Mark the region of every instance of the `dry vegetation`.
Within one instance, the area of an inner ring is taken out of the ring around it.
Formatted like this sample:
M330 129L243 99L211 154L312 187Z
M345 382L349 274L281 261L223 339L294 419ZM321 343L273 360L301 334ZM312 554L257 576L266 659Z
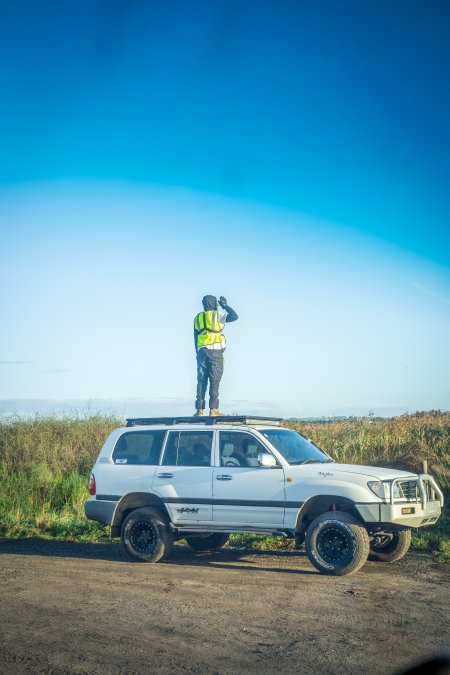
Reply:
M450 413L443 413L439 411L431 411L387 419L360 418L326 423L289 423L289 426L299 431L325 450L338 462L384 466L418 472L422 472L422 463L425 459L428 464L428 471L434 475L442 487L450 489Z
M112 416L95 415L90 417L37 417L33 419L11 418L0 423L0 536L18 537L27 536L60 537L71 539L99 540L109 538L106 530L95 523L86 521L82 505L87 497L87 480L90 470L107 435L124 421ZM362 418L321 422L286 422L287 426L298 430L325 450L337 461L351 463L387 466L421 472L423 459L428 462L428 469L446 491L450 491L450 413L432 411L389 419ZM447 514L432 528L423 528L415 538L415 547L435 549L444 559L449 553ZM258 539L256 546L266 545Z

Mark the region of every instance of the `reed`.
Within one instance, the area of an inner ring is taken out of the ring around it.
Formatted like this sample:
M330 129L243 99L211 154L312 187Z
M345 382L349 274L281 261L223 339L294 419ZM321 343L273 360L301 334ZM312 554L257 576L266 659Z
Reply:
M76 415L53 417L37 416L32 419L10 418L0 422L0 536L12 538L34 536L82 541L103 541L108 539L108 530L99 524L85 520L83 504L87 497L87 486L89 473L108 434L124 422L115 415L95 415L84 417ZM362 418L330 421L325 423L294 421L286 422L286 426L297 430L328 452L337 462L387 466L418 472L422 470L422 461L428 461L428 471L434 475L443 489L450 492L450 412L431 411L389 419ZM447 509L436 526L419 529L414 536L414 547L433 551L442 559L450 559L450 545L449 541L450 517ZM237 535L231 538L233 544L267 548L287 545L281 540L276 542L269 538L248 537L244 539Z
M450 412L431 411L387 419L360 418L322 423L288 422L288 426L297 430L320 446L339 462L389 467L417 472L422 472L422 464L425 459L428 464L428 471L434 475L440 485L445 489L450 488Z

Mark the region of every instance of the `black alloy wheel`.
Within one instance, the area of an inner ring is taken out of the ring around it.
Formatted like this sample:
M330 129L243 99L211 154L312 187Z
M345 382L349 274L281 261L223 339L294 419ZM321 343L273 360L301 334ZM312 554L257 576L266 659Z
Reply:
M151 555L156 551L160 539L158 530L154 523L141 520L133 523L130 529L129 538L134 550L140 552L145 555Z
M353 539L350 532L345 531L341 528L332 524L321 530L317 538L316 544L318 552L326 562L334 564L345 564L352 555L353 545Z
M132 560L140 562L156 562L168 556L172 548L174 536L169 527L169 522L167 516L153 507L137 508L130 512L123 521L121 531L121 539L122 545L127 554Z
M322 514L315 518L308 527L306 534L306 552L311 563L323 574L336 575L340 576L350 574L358 570L367 561L369 550L369 538L367 532L361 523L352 514L345 512L335 512L331 511Z

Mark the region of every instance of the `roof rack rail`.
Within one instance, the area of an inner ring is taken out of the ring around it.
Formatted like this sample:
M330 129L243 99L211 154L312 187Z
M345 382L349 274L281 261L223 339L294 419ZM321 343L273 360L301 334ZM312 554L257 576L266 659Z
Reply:
M266 423L271 426L281 426L283 418L254 416L241 415L243 416L203 416L199 417L195 416L183 417L163 417L141 418L126 418L126 427L146 425L164 425L187 424L195 424L214 425L219 423L238 424L245 424L250 425Z

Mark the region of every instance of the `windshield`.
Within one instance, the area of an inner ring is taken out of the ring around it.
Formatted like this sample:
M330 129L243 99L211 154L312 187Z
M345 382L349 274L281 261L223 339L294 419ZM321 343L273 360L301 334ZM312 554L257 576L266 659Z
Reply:
M272 429L268 430L261 430L262 435L266 437L269 441L283 456L290 465L297 465L309 463L317 463L332 462L333 460L311 442L293 430L281 429Z

